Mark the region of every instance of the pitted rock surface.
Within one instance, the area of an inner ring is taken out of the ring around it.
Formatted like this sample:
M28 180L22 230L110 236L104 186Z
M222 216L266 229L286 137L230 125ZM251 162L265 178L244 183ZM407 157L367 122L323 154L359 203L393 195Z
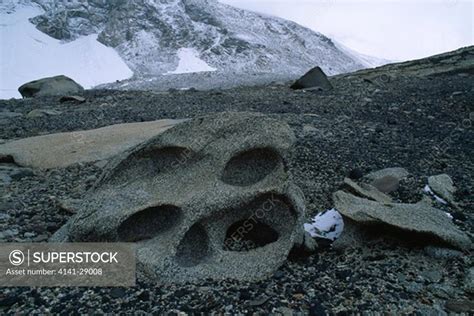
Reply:
M300 238L304 208L303 194L291 181L287 170L286 153L294 141L294 136L288 125L260 114L224 113L199 118L179 124L154 138L119 156L109 164L102 176L74 217L53 236L52 241L113 241L136 242L138 267L141 277L161 282L183 282L209 278L222 279L257 280L271 275L286 259L293 245Z

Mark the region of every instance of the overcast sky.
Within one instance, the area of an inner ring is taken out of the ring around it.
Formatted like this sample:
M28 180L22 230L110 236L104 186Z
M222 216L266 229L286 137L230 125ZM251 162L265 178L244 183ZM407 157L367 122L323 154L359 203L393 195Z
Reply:
M291 20L322 33L361 53L392 60L410 60L456 49L463 46L474 45L473 17L474 13L474 0L361 0L223 0L218 1L235 6L277 16Z

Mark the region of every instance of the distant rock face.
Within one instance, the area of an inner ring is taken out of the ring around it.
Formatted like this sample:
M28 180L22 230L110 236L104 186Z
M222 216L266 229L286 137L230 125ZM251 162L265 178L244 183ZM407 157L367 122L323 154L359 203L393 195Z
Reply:
M60 0L32 0L44 9L45 13L31 19L38 29L55 38L69 41L85 35L98 34L99 42L116 49L136 75L152 76L174 71L179 63L178 51L183 48L190 49L197 52L198 57L212 67L223 71L238 72L271 72L299 74L312 65L320 65L328 75L365 68L361 61L340 49L327 37L292 22L236 8L220 3L216 0L162 0L158 1L138 0L103 1L91 0L78 1Z
M24 84L18 88L18 90L22 96L24 98L42 96L52 96L59 95L76 94L81 93L84 91L83 87L70 78L63 75L58 76L50 77L32 81Z
M319 88L323 90L330 90L333 88L326 75L319 66L313 68L309 71L292 85L291 88L296 90L296 89Z
M183 282L210 278L223 279L255 280L271 275L286 259L296 240L301 242L304 205L303 193L291 182L287 169L286 155L295 138L288 124L254 113L223 113L194 119L177 125L154 138L120 155L108 165L100 180L81 205L77 214L53 237L53 241L125 241L137 243L137 259L140 272L149 280L169 282Z

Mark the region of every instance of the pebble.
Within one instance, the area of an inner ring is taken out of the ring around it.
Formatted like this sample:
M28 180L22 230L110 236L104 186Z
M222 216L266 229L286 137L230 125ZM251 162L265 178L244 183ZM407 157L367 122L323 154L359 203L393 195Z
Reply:
M27 232L22 235L26 238L31 238L36 236L36 234L31 232Z
M9 220L11 216L5 213L0 213L0 222L5 222Z
M10 238L18 235L19 233L20 232L16 229L7 229L9 230L1 231L0 232L0 240Z

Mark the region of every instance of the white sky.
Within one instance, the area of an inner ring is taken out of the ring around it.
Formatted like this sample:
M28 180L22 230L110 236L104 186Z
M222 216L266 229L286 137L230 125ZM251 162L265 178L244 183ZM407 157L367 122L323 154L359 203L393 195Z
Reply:
M277 16L294 21L302 25L322 33L361 53L377 57L393 60L407 60L420 58L474 44L474 28L473 24L474 10L474 0L340 0L218 0L221 2L245 9Z

